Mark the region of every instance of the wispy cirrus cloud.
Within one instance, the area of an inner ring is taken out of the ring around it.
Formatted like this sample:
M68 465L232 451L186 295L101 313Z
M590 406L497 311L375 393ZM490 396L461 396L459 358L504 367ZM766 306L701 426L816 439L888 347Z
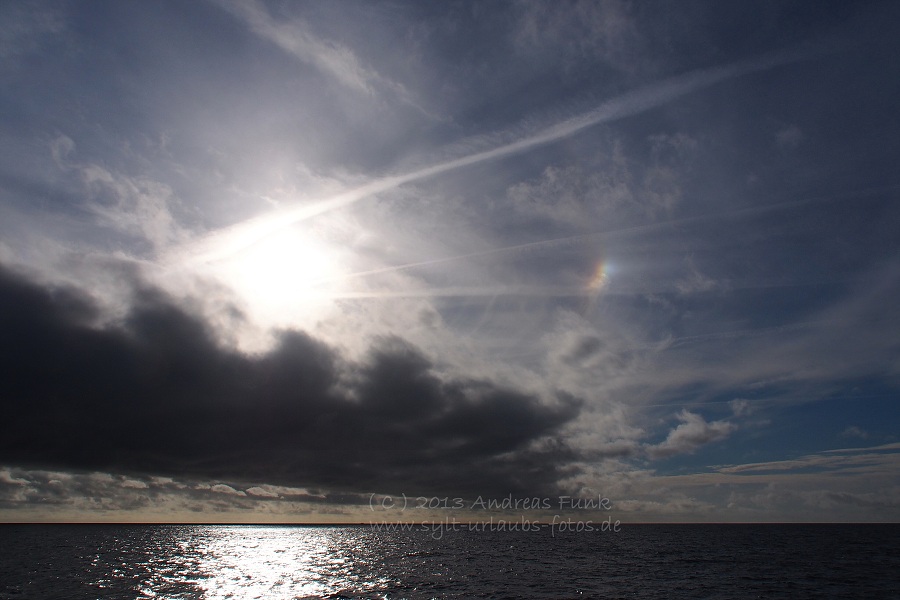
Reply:
M263 3L256 0L210 0L215 4L240 19L256 35L270 42L295 59L312 66L350 90L372 97L384 92L423 113L430 116L426 110L417 104L403 84L385 77L369 66L365 65L351 48L335 41L323 39L315 34L308 23L300 19L278 20L272 16Z
M838 472L848 474L853 472L862 473L881 472L885 469L895 468L900 462L897 444L867 448L824 451L820 453L803 456L795 459L737 465L718 468L718 472L729 474L758 474L815 472L813 473Z
M351 49L333 42L327 42L314 35L303 21L279 22L273 18L263 4L257 1L213 0L215 4L239 18L257 35L271 42L293 57L313 66L325 74L334 78L346 87L368 94L374 93L374 86L382 80L378 74L364 67L359 61Z
M66 25L64 11L58 7L39 2L25 1L24 2L4 3L0 8L0 68L14 68L19 66L22 57L39 49L48 38L63 31Z
M560 58L564 69L572 69L587 59L591 65L598 61L625 71L638 70L648 58L645 52L647 44L638 22L631 13L629 4L618 0L598 3L584 0L568 3L521 3L512 34L512 40L518 51L528 56L541 58L548 55Z

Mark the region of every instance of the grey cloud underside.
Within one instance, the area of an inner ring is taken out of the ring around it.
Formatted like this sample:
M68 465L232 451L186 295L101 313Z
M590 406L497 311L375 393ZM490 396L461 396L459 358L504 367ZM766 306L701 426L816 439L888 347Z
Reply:
M203 322L160 292L135 279L132 308L116 326L97 326L99 312L87 295L75 289L42 287L4 268L0 273L0 391L4 417L0 426L0 462L44 468L77 469L195 477L373 491L401 488L416 493L531 493L552 488L573 455L552 434L579 413L580 403L569 396L546 401L490 382L441 375L435 363L399 337L382 339L372 347L364 364L351 364L333 348L299 331L282 331L274 349L253 357L221 347Z

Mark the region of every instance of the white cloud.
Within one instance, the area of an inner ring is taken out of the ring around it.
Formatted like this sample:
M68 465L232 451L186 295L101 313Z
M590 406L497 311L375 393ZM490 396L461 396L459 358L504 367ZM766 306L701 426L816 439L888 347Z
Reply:
M389 89L411 104L404 86L383 77L375 71L363 65L351 49L337 42L322 39L313 34L308 25L301 20L276 21L262 4L253 0L240 1L236 0L214 0L217 5L241 19L255 34L279 47L288 54L301 61L314 67L349 88L367 95L373 95L381 88Z
M13 476L11 472L7 469L3 469L5 470L0 470L0 483L12 485L28 485L30 482L26 479L19 477Z
M688 295L713 291L724 287L723 284L701 273L691 258L685 260L688 271L688 275L675 282L675 287L678 292L683 295Z
M148 484L142 481L131 479L126 479L122 481L121 485L123 488L136 489L147 489L149 488Z
M586 0L574 2L525 2L520 4L521 11L513 30L513 43L519 52L527 56L553 56L567 71L580 63L588 62L592 66L599 62L627 72L639 70L647 61L644 52L645 41L636 21L629 11L629 3L617 0L594 2Z
M42 2L24 1L0 3L0 65L18 67L20 57L37 50L45 43L47 38L64 30L66 21L61 11Z
M724 420L708 422L700 415L683 409L678 417L682 422L668 434L667 438L659 444L647 447L647 454L653 458L662 458L679 454L690 454L703 445L724 439L737 429L736 425Z
M869 436L868 432L857 426L850 426L841 432L840 436L847 438L856 438L867 439Z
M51 155L59 168L64 169L68 168L67 161L68 156L75 150L75 143L70 137L60 134L49 143Z
M507 197L517 211L530 216L537 216L578 228L595 227L600 223L609 224L609 218L635 208L638 201L635 196L634 177L621 144L614 141L608 157L598 157L597 164L588 169L576 165L561 167L549 165L538 178L513 185L507 191Z
M253 486L246 490L246 494L251 496L271 498L280 498L279 494L264 487L257 486Z
M228 485L224 484L215 484L210 487L210 491L218 493L232 495L241 496L245 496L246 494L244 491L238 490Z
M157 254L172 244L186 239L187 233L177 222L169 207L174 199L171 188L166 184L144 177L132 177L112 172L96 164L77 167L84 182L94 193L94 198L87 207L100 218L101 223L120 231L137 237L148 242Z
M608 150L603 154L598 154L576 165L548 166L538 178L517 183L507 190L507 198L516 210L527 216L536 216L579 229L612 229L616 225L636 218L670 216L682 200L684 179L688 176L699 143L688 135L680 133L672 135L662 134L650 136L646 141L647 157L643 156L636 148L627 149L620 139L611 139L607 142Z
M745 416L750 414L753 410L749 401L744 399L733 399L729 404L735 417Z

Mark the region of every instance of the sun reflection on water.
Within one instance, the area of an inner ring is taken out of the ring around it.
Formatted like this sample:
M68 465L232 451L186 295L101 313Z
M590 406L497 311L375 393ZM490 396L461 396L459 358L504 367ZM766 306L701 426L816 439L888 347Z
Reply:
M285 528L237 526L217 528L204 537L205 554L198 567L207 577L200 582L205 599L299 597L327 594L341 584L339 572L332 564L329 548L334 546L332 539L336 533L334 529L306 528Z
M393 598L399 588L415 594L415 585L410 589L404 580L416 576L418 569L405 541L395 536L386 536L365 527L233 526L199 526L170 526L107 532L92 558L88 576L100 597L112 597L125 586L138 598L193 599L283 598L302 599L330 597Z

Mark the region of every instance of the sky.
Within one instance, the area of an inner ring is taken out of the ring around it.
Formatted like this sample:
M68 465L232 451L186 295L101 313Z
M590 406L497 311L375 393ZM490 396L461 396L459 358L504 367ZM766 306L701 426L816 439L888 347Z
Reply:
M0 4L0 521L346 522L486 517L491 500L531 498L511 513L536 519L580 511L565 499L607 499L598 512L627 521L900 521L900 111L900 4L893 2L554 2L259 1L21 1Z

